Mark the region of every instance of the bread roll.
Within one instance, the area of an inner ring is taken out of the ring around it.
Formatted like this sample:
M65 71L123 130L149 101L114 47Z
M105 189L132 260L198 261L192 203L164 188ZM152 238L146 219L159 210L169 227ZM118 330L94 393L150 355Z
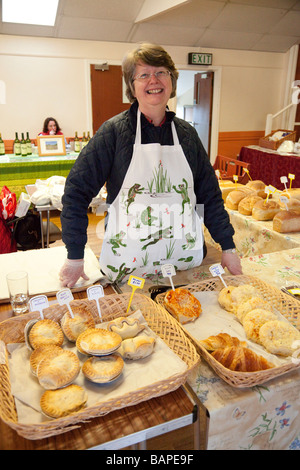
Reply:
M246 186L248 188L255 191L256 195L257 195L264 199L268 196L267 195L265 191L265 186L266 186L264 182L260 180L252 180L247 183Z
M222 194L222 197L225 203L228 194L234 190L242 188L246 187L245 186L239 183L235 183L231 181L227 180L221 180L223 181L219 181L219 186L221 190Z
M286 210L286 206L288 209L289 210L295 210L298 212L300 212L300 199L294 198L296 197L290 197L292 198L288 198L286 202L281 202L283 201L279 200L278 203L281 209Z
M244 215L248 215L248 216L252 215L252 210L256 202L263 200L262 197L261 197L257 195L252 195L244 198L240 201L238 205L238 212Z
M237 210L238 210L238 205L241 200L246 197L255 193L250 189L246 187L234 190L229 193L226 199L226 203L225 204L228 209Z
M252 217L256 220L261 221L265 221L272 220L276 214L280 211L280 207L278 203L276 201L268 200L264 200L256 202L252 210Z
M223 349L217 349L216 351L212 352L212 356L225 367L233 371L242 372L252 372L269 369L275 366L264 358L248 348L240 347L228 347Z
M300 212L293 210L281 210L281 211L277 213L274 217L273 222L273 230L277 232L284 233L295 232L299 232L300 230Z
M281 195L283 196L287 195L285 196L298 199L300 199L300 188L290 188L292 189L284 190Z

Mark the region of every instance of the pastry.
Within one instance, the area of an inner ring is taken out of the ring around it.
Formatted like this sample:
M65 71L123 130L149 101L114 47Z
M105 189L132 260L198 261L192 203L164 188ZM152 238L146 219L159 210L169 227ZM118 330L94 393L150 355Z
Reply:
M257 354L249 348L241 347L229 347L215 350L212 355L215 359L225 367L233 371L242 372L252 372L264 370L269 369L275 366L263 357Z
M145 329L145 326L140 323L139 319L131 317L119 317L108 323L107 327L109 331L113 331L121 336L122 339L131 338L136 336L140 332Z
M233 290L237 287L234 286L230 286L226 287L223 287L218 296L218 301L221 307L225 309L226 311L233 312L232 301L231 295Z
M176 288L175 290L171 290L166 293L164 300L165 304L170 312L181 324L185 324L192 321L196 320L202 312L201 304L191 292L186 289L182 288Z
M277 316L270 311L259 308L247 313L243 320L243 325L246 335L248 339L260 344L259 331L262 325L268 321L277 320Z
M61 320L61 327L65 335L69 341L75 342L79 335L84 331L89 328L95 328L95 322L92 314L88 311L87 307L83 308L84 307L73 307L72 310L74 317L73 319L69 311L65 313Z
M299 205L299 212L296 210L282 210L275 215L273 219L273 230L277 232L283 233L296 232L300 232L300 204ZM300 203L300 199L299 202Z
M118 350L118 352L124 359L128 359L135 360L144 358L150 355L153 351L155 343L155 338L143 334L133 338L129 338L124 340Z
M62 349L60 353L58 353L53 357L47 357L40 361L37 368L37 377L41 386L48 390L53 390L64 387L74 381L80 372L80 365L78 357L71 351Z
M258 296L256 296L249 299L247 299L243 301L239 304L237 308L236 315L237 319L242 323L245 316L248 313L252 310L261 308L269 311L273 311L273 309L270 303Z
M120 345L122 341L121 336L114 332L110 331L100 328L91 328L86 330L78 336L76 341L76 345L80 352L82 352L93 355L103 355L108 354L116 350Z
M122 371L124 366L124 362L121 356L114 354L105 356L99 357L94 356L86 360L82 367L82 371L85 377L91 381L97 383L106 383L111 381L115 379L120 375Z
M300 339L300 333L297 329L287 322L285 321L273 320L275 321L269 321L262 325L259 331L259 338L261 343L265 348L268 351L273 354L277 354L283 356L288 356L292 355L295 350L292 347L293 342Z
M298 213L300 209L300 198L298 199L294 197L290 197L292 198L287 198L287 201L283 202L280 200L279 199L278 203L281 209L286 210L286 206L288 209L289 210L296 210Z
M47 346L43 346L39 347L32 352L29 359L31 372L35 375L37 374L37 367L41 360L47 357L53 357L62 351L62 348L58 346L54 345L45 345Z
M252 195L244 198L239 202L238 206L238 210L242 215L246 215L248 216L252 215L252 210L256 202L257 202L263 199L260 196L256 195Z
M238 189L234 190L229 193L226 199L226 203L225 204L228 209L234 210L238 210L238 206L241 200L246 197L249 196L255 192L250 189L245 187Z
M231 296L231 304L232 312L236 314L237 312L238 306L244 301L251 298L252 297L257 296L257 290L251 285L245 284L237 287L232 291Z
M83 408L87 401L88 397L86 391L81 387L77 385L73 384L62 389L56 390L48 390L44 392L41 398L40 402L41 408L44 414L50 417L55 418L60 418L66 416L70 414L78 411Z
M210 336L204 340L199 341L200 345L204 347L207 351L213 351L220 348L223 348L231 346L242 346L247 347L247 343L244 341L240 341L237 337L233 337L226 333L221 333L215 336Z
M252 210L252 216L255 220L262 221L272 220L276 214L280 211L280 207L278 203L276 201L270 200L263 200L255 203Z
M64 336L59 324L54 321L50 319L43 319L35 323L30 330L28 338L29 342L34 350L40 346L52 344L59 346L63 345Z
M256 195L257 195L264 199L267 197L267 193L265 192L265 188L266 186L264 182L260 180L250 180L246 185L246 187L254 191L255 191Z

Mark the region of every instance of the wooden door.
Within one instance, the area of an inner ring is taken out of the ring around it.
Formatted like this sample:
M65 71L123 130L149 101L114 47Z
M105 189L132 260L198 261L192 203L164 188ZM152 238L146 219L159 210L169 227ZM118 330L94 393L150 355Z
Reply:
M214 72L204 72L195 74L194 81L194 99L193 116L194 126L201 140L203 145L210 157L211 124L212 122L212 113L213 91L213 84Z
M103 70L96 65L92 64L90 65L91 78L92 113L93 123L93 133L95 133L102 124L108 119L130 107L130 103L123 103L122 88L122 73L121 66L113 66L109 65L108 70Z

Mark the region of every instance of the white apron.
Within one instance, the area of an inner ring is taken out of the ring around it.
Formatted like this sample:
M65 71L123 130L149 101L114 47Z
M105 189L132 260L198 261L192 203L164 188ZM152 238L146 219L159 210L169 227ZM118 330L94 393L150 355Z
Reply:
M158 143L148 144L141 144L141 113L138 109L136 136L132 159L118 195L110 206L108 223L103 242L100 258L100 267L110 280L117 282L128 280L130 274L155 281L161 274L160 265L172 263L177 270L185 270L201 264L203 257L203 243L202 220L195 211L196 201L192 172L179 142L174 123L172 122L173 145L167 145L163 146Z

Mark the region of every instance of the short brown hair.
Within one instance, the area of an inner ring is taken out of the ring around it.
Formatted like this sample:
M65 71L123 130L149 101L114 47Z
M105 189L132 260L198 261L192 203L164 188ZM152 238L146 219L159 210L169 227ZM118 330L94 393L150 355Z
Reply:
M134 90L134 77L136 65L140 62L149 65L159 67L157 66L162 66L166 68L171 72L172 88L172 92L169 98L173 98L176 94L177 81L179 74L172 59L163 47L155 44L143 43L137 48L128 53L124 58L122 64L122 69L124 78L126 85L126 95L130 102L135 101Z

